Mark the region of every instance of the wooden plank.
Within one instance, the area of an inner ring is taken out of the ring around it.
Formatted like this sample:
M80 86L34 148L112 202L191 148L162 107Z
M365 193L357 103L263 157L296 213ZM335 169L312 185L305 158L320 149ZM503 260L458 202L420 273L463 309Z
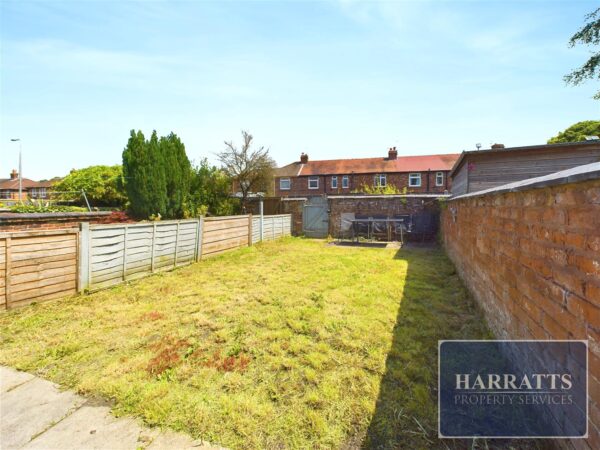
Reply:
M28 291L36 291L41 288L47 286L63 283L69 281L76 281L76 272L74 269L72 273L68 273L56 276L50 277L46 277L39 279L31 280L17 284L13 283L11 287L11 291L14 296L17 292Z
M43 230L16 232L0 232L0 239L4 239L9 237L13 238L30 237L49 236L56 235L60 235L70 233L77 233L77 228L63 228L65 229L47 230Z
M247 216L243 216L245 217L232 220L214 221L206 221L204 225L207 232L231 228L234 227L240 227L247 226L248 221Z
M51 300L53 300L70 296L76 293L75 288L70 290L63 290L52 293L42 295L25 299L23 300L13 302L13 307L22 307L32 303L39 303Z
M76 235L70 235L72 236L70 240L66 241L51 242L45 243L30 244L20 239L13 239L12 244L12 250L13 254L24 253L28 253L35 252L41 250L50 250L68 248L76 248Z
M118 236L122 236L124 231L124 225L117 228L101 229L91 227L91 231L92 239L101 239L110 238Z
M11 271L12 275L18 275L27 273L38 272L51 269L68 267L72 265L73 258L71 257L69 258L55 261L41 262L24 266L12 267ZM26 261L29 262L30 260Z
M13 260L11 263L12 268L22 267L58 261L70 260L73 256L73 253L68 253L64 254L50 255L40 257L30 258L29 259L25 258L21 260L17 261Z
M31 282L32 281L43 280L43 279L56 277L58 276L69 275L77 273L77 269L74 262L68 266L56 268L43 270L44 271L30 272L16 275L12 272L11 277L12 288L14 289L17 285Z
M69 248L65 248L48 250L40 251L33 251L22 253L18 253L12 256L12 262L17 261L25 261L30 259L47 257L59 255L76 254L76 247L71 247Z
M122 251L118 252L104 255L97 255L92 257L91 260L91 264L94 265L100 263L111 261L119 259L123 257L123 252Z
M210 232L204 232L204 243L209 243L226 239L240 237L244 236L248 237L248 229L247 225L244 227L238 227L230 229L225 230L221 230Z
M13 245L21 245L21 243L33 245L36 244L45 244L55 242L72 241L77 236L76 233L70 233L64 234L65 233L61 234L45 236L26 236L15 238L13 238Z
M244 247L247 245L247 237L242 238L231 239L224 241L215 242L215 243L206 244L204 249L203 254L208 256L214 253Z
M97 238L92 236L92 247L93 249L113 246L114 245L122 244L124 241L124 235L118 235L120 236L115 236L108 238Z
M248 243L247 241L248 246L251 246L252 244L252 228L253 222L252 215L251 213L248 217L248 226L247 235Z
M74 275L71 280L65 281L61 283L58 283L40 287L32 290L27 290L16 292L12 295L12 302L18 302L27 299L32 299L49 294L62 292L75 293L76 291L76 280Z

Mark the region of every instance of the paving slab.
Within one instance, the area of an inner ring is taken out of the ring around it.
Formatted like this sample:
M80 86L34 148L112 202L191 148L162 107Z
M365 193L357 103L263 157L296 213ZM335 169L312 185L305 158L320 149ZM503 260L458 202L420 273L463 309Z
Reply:
M132 419L118 419L112 416L108 407L104 406L91 406L85 405L80 408L33 440L22 448L27 449L57 449L66 450L87 449L91 450L102 449L126 450L135 449L143 445L138 439L143 429Z
M35 378L34 375L24 372L18 371L13 369L0 366L0 393L6 392L14 388L19 385L29 381Z
M195 440L184 434L145 427L132 418L115 418L106 404L83 397L69 391L60 391L59 387L53 383L22 372L0 366L0 449L5 450L21 449L68 450L82 449L96 450L105 449L115 450L128 449L168 450L172 449L223 450L223 447L214 446L206 442Z
M55 384L38 378L34 378L0 395L0 448L5 449L19 448L27 443L37 435L61 420L84 403L85 399L71 392L60 392Z

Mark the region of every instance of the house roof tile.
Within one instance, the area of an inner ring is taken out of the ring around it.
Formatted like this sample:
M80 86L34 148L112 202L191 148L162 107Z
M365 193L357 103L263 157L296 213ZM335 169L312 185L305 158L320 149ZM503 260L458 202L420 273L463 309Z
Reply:
M434 171L438 170L443 171L450 170L461 154L438 154L436 155L399 156L395 159L383 158L369 158L326 160L309 161L308 163L295 162L277 169L276 176L303 176L337 174L364 173L385 173L425 171L430 170Z

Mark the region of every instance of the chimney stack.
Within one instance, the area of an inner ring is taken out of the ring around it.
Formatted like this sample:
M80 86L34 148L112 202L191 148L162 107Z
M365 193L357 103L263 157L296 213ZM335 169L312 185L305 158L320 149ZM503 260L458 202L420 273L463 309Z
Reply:
M496 143L492 145L491 144L491 149L501 149L505 148L505 145L503 144Z
M300 157L300 162L303 164L307 164L308 162L308 155L303 152Z
M15 179L17 179L19 174L18 173L14 168L10 174L10 178L14 180Z
M388 153L388 159L391 160L396 160L397 158L397 152L396 147L390 147Z

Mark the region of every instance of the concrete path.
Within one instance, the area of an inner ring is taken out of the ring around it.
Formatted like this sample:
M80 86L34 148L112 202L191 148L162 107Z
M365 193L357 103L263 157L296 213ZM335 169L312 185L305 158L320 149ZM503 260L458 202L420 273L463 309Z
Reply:
M0 366L0 450L17 449L89 449L132 450L139 449L154 450L181 449L212 450L221 448L198 441L194 441L187 435L142 427L132 418L116 418L112 416L108 407L68 391L60 391L56 385L27 373Z

